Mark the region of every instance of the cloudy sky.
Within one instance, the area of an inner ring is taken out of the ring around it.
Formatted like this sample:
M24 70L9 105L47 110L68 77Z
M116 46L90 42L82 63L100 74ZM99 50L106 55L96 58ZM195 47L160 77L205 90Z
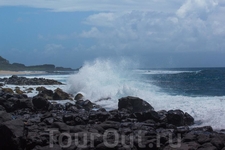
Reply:
M0 0L0 55L12 62L18 62L30 65L49 63L59 66L70 67L75 68L81 66L86 61L91 61L97 58L107 58L116 59L124 57L140 63L144 67L225 67L225 0Z

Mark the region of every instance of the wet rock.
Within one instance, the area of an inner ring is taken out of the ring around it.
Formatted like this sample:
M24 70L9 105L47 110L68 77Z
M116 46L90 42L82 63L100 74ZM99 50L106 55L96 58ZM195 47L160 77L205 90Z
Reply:
M74 100L79 100L83 99L83 95L80 93L79 93L75 96Z
M118 106L118 110L122 110L125 109L131 112L131 113L140 112L151 111L155 109L150 105L150 104L143 100L137 97L133 97L129 96L128 97L124 97L120 99L119 100Z
M137 119L137 120L141 122L147 120L151 119L155 121L159 121L160 117L158 113L154 111L147 111L145 112L141 112L135 113L130 117L133 117Z
M179 110L171 110L167 112L167 117L168 123L172 124L176 126L177 126L193 125L194 123L194 118L187 113L185 113L182 111L178 109Z
M194 123L194 119L191 115L186 112L185 111L184 118L184 124L187 125L193 125Z
M5 79L5 84L20 85L61 85L62 83L55 80L50 79L38 78L33 78L19 77L15 75L14 75L10 77L6 80Z
M50 104L50 102L48 102L48 100L44 98L39 96L34 96L36 97L33 97L32 101L34 108L41 110L47 110Z
M42 87L38 87L37 86L36 91L40 92L48 89L44 88L46 87L40 86Z
M10 88L2 88L2 91L6 93L10 93L13 94L15 92Z
M204 134L204 131L207 135L207 132L213 132L213 130L211 126L204 126L202 127L197 127L192 129L192 132L197 132L195 131L199 132L203 132Z
M71 99L69 94L63 91L62 89L58 88L54 91L53 98L53 100L66 100Z
M86 110L88 111L92 109L94 105L93 104L90 100L86 100L82 103L82 107Z
M43 89L42 92L41 90L37 96L44 97L45 99L52 100L53 98L53 91L48 89Z
M26 92L21 91L19 87L17 87L13 90L18 94L22 94Z

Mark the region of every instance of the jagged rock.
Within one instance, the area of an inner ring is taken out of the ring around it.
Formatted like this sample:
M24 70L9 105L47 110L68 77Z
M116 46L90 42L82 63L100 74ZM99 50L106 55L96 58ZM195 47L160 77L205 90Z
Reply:
M67 124L60 122L55 122L52 124L52 128L58 128L59 130L60 131L65 132L70 130L69 126Z
M218 149L221 149L225 146L224 143L225 138L222 138L221 136L217 136L211 139L211 143Z
M33 78L19 77L16 75L14 75L10 77L6 80L5 79L5 84L21 85L61 85L62 83L55 80L50 79L38 78Z
M48 89L44 88L46 87L40 86L42 87L38 87L37 86L36 91L40 92Z
M184 121L185 125L193 125L194 123L194 119L191 115L186 112L185 111L184 117Z
M66 100L71 99L69 94L63 91L62 89L58 88L54 91L53 98L53 100Z
M53 99L53 91L48 89L43 89L43 90L39 92L38 96L43 97L46 99L51 100Z
M25 99L21 99L18 101L20 101L20 105L19 103L21 109L26 108L33 109L33 104L31 99L29 98Z
M19 109L19 99L18 98L13 96L14 95L10 96L12 95L8 95L5 97L7 98L2 101L2 105L3 105L7 112L12 112L17 109Z
M206 143L202 145L197 149L199 150L217 150L217 148L216 147L211 144L213 143L208 142L210 143Z
M167 117L168 123L172 124L176 126L177 126L193 125L194 123L194 118L187 113L185 113L182 111L178 109L179 110L169 110L167 114Z
M133 97L129 96L128 97L124 97L120 99L119 100L118 106L118 110L122 110L125 109L131 112L132 113L138 112L151 111L155 109L150 105L150 104L143 100L137 97Z
M14 120L13 120L5 122L0 125L0 149L3 150L20 150L24 149L25 145L24 122L22 120L18 119Z
M32 102L34 106L34 108L42 110L47 110L50 104L50 102L48 102L48 100L44 98L39 96L35 96L34 98L33 96Z
M92 109L93 107L93 103L89 100L85 100L82 105L83 108L88 111Z
M133 117L137 119L137 120L141 122L146 120L151 119L155 121L159 121L160 119L160 117L158 113L154 111L147 111L145 112L139 112L132 114L131 118L132 117Z

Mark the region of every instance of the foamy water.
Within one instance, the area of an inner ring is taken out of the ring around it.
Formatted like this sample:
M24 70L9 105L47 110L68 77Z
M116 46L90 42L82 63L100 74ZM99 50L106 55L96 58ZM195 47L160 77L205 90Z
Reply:
M193 116L197 122L202 122L201 126L206 125L211 125L215 129L225 129L225 96L215 97L199 97L179 96L181 95L174 96L164 93L160 92L160 88L156 86L151 84L151 82L143 82L142 79L135 75L135 71L130 70L126 68L132 67L132 64L128 64L124 65L124 61L121 66L120 63L115 63L111 61L107 60L97 60L91 63L86 63L80 70L77 74L71 75L68 79L66 90L71 93L75 94L80 92L84 94L85 98L97 103L108 109L114 109L118 107L118 99L125 96L136 96L141 98L147 101L154 107L156 111L164 109L164 110L179 109L184 110L182 111L187 112ZM168 72L169 73L182 73L182 71L173 71ZM108 98L109 97L112 99L100 101L97 100L104 98Z
M192 115L198 123L197 126L211 125L215 129L225 129L225 96L209 97L193 97L177 95L178 96L173 96L166 93L161 92L159 87L152 85L150 81L148 82L145 81L138 76L137 77L137 72L129 69L136 66L129 62L128 63L123 61L115 63L115 62L108 60L98 60L89 63L85 63L79 72L72 75L42 75L43 78L53 79L61 81L65 81L66 85L62 85L46 86L45 87L53 90L57 88L61 88L65 91L75 96L78 93L82 93L86 98L108 109L109 110L118 108L118 99L125 96L136 96L141 98L147 101L154 107L156 111L163 110L180 109ZM31 87L35 88L38 86L20 86L25 89ZM33 96L37 94L37 90L32 93L28 94L28 96ZM100 99L108 98L111 98L107 100L97 101ZM14 88L16 86L11 85L5 85L9 87ZM199 122L203 122L200 125ZM183 73L181 72L175 72L178 73ZM34 76L28 76L31 77L36 77Z

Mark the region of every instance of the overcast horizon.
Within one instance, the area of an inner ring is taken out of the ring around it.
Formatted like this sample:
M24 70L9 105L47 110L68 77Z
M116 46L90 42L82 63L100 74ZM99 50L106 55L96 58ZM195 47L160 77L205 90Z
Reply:
M163 0L141 0L137 1L131 0L116 0L112 1L108 0L84 0L80 1L76 0L57 0L53 1L45 0L35 0L31 1L25 0L0 0L0 38L1 42L0 47L0 55L10 61L10 63L22 63L26 65L51 64L58 66L77 68L83 65L84 61L92 61L98 58L117 60L123 58L131 60L140 64L140 67L159 68L201 67L225 67L225 1L223 0L173 0L169 1Z

